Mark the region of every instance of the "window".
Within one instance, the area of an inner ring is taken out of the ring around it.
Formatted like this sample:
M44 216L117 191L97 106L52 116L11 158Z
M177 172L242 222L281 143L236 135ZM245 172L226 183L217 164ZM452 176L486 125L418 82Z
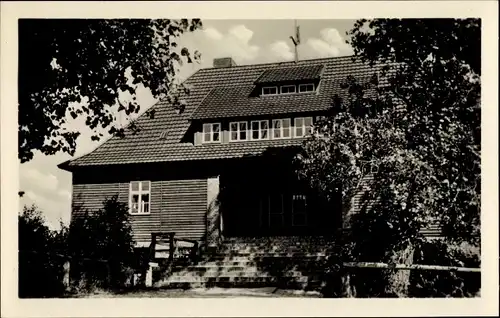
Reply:
M295 133L295 137L303 137L311 133L312 127L312 117L305 117L303 118L295 118L294 124Z
M262 90L262 95L277 95L278 93L278 88L276 86L273 86L269 87L263 87Z
M230 141L236 141L247 140L247 122L231 122L230 125Z
M133 181L130 183L129 194L129 210L131 214L150 214L150 197L151 181Z
M290 128L291 120L289 119L275 119L277 120L273 120L273 139L291 138L290 137Z
M281 94L289 94L296 93L296 86L294 85L287 85L285 86L281 86Z
M203 124L203 142L206 143L213 143L220 142L221 140L221 133L220 129L221 127L220 123L211 123L209 124Z
M293 195L292 198L292 226L306 226L307 224L307 207L306 196L304 195Z
M302 93L307 92L311 92L315 91L315 85L313 83L309 83L307 84L299 84L299 92Z
M276 193L272 194L269 194L256 199L256 201L259 207L260 217L259 223L260 227L276 229L281 228L285 226L285 217L284 196L281 194Z
M272 228L279 228L284 226L285 222L284 218L283 195L279 194L273 194L275 195L271 195L268 197L269 203L269 227Z
M259 121L252 121L251 124L251 138L252 140L256 140L269 139L268 132L268 121L266 120L263 120Z

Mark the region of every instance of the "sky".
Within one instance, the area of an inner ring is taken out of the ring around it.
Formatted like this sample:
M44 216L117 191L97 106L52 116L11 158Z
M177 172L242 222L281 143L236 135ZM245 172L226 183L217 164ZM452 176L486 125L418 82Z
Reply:
M294 60L294 50L290 36L295 35L294 20L203 20L203 29L182 35L178 40L180 48L184 46L192 51L197 50L201 53L201 63L185 64L181 67L178 77L183 80L200 68L212 67L213 58L230 57L239 65L286 61ZM30 161L20 165L20 189L26 193L20 200L19 209L34 204L43 212L45 219L50 227L57 229L61 221L67 224L70 219L71 197L71 173L58 168L57 164L72 158L69 154L60 153L48 156L36 152L34 158ZM347 31L353 27L355 20L298 20L301 43L298 48L299 59L306 59L352 55L352 49L345 43ZM80 131L82 135L78 138L75 157L90 152L101 143L90 141L90 131L86 128L83 118L69 121L67 128ZM148 90L140 88L137 93L137 97L140 102L141 109L145 110L157 102ZM119 124L126 124L126 118L119 118Z

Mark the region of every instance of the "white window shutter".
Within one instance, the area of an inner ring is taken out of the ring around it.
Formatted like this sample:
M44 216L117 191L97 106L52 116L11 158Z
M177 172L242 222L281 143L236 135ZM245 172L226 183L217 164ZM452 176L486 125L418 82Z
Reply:
M222 143L224 143L224 144L229 142L230 134L229 136L229 131L227 130L223 130L222 133Z
M196 132L194 138L194 144L195 146L203 144L202 143L203 133L201 132Z

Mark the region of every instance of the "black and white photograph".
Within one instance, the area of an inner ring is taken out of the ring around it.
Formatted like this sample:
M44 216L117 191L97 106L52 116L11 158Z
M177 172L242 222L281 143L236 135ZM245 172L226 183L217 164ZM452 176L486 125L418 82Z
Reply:
M115 18L25 17L16 18L17 57L14 105L3 105L17 112L17 133L2 131L2 137L14 142L17 135L16 182L8 189L17 204L1 214L16 215L16 289L18 299L81 299L246 298L328 299L436 298L480 299L484 294L482 229L485 222L482 195L484 175L498 170L484 170L483 85L484 21L480 16L434 17L384 17L366 13L365 17L303 18L299 14L278 18L208 18L166 13L157 18L136 17L132 16ZM6 183L2 175L2 198ZM487 106L497 112L498 104Z

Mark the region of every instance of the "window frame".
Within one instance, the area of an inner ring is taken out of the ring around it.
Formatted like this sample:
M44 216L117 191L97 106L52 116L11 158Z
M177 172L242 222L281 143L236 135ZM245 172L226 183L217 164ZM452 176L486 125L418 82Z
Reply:
M261 91L261 95L264 96L273 96L278 95L280 91L278 87L279 86L266 86L262 87ZM275 89L276 93L272 94L268 94L264 93L265 88L266 89L270 89L273 88Z
M291 118L283 118L279 119L272 119L271 121L272 125L271 127L272 135L272 139L277 139L275 140L282 139L288 139L292 138L292 125ZM281 122L279 130L280 132L280 137L275 137L274 133L275 129L274 124L276 121L280 121ZM283 135L284 130L283 123L284 121L288 121L288 127L289 133L288 137L284 137Z
M255 120L250 122L250 140L254 141L261 140L269 140L270 138L269 130L270 132L269 125L269 120ZM253 128L253 123L259 123L258 126L259 138L255 139L253 136L254 129ZM262 122L266 122L267 124L267 137L265 138L261 138L262 132L263 131L262 126Z
M310 128L312 133L313 119L313 117L309 116L307 117L295 117L294 120L294 126L293 130L294 138L302 138L306 137L306 132L305 132L307 127L305 123L307 118L311 120L311 124ZM302 128L303 133L301 136L297 135L297 128ZM302 125L300 126L296 125L298 120L302 120Z
M284 85L280 86L280 94L284 95L295 94L297 93L297 86L295 85ZM294 91L292 92L288 92L284 93L283 90L284 87L294 87Z
M229 140L230 142L245 141L249 140L249 132L248 121L237 121L235 122L230 122L229 125ZM240 133L242 132L245 131L246 135L246 137L245 139L241 139L240 137ZM231 130L231 125L233 124L237 124L237 130L235 131ZM247 129L243 130L240 129L240 124L242 124L243 122L246 126L246 128ZM237 139L232 139L232 133L235 132L237 133Z
M212 123L203 123L202 130L202 142L203 144L214 143L221 143L222 141L222 126L220 122L216 122ZM218 125L219 127L219 132L218 130L219 136L219 140L215 141L213 140L214 132L213 127L214 125ZM205 132L205 126L210 126L210 133L209 131L210 137L210 141L206 141L205 138L205 136L207 132Z
M291 207L292 211L291 215L292 223L292 227L307 227L308 225L308 219L307 200L307 196L303 194L293 194L292 197L292 203ZM296 213L294 208L294 204L296 200L298 200L299 199L295 197L301 197L299 198L304 200L304 212L300 213ZM298 215L303 215L304 217L304 223L302 224L295 224L295 216Z
M275 212L277 211L271 209L271 205L272 195L270 194L266 196L268 204L268 227L271 228L277 228L277 227L281 228L285 227L285 214L284 199L284 195L279 193L279 197L281 202L280 204L281 208L279 212ZM274 215L274 217L279 216L281 221L279 226L275 225L273 226L271 222L271 218L273 217Z
M129 186L129 214L134 215L147 215L151 214L151 181L149 180L142 180L138 181L134 180L135 181L130 181ZM138 212L132 212L132 199L133 195L138 195L139 199L138 204ZM148 194L148 212L144 212L144 205L142 199L142 195L145 195L143 194ZM144 191L142 187L143 182L148 182L148 190ZM138 190L132 190L132 184L134 183L138 183L139 187L138 186Z
M311 93L316 91L316 85L313 83L305 83L297 85L299 86L298 89L298 93ZM311 91L305 90L307 91L301 91L301 87L309 87L307 86L312 86L313 89Z

